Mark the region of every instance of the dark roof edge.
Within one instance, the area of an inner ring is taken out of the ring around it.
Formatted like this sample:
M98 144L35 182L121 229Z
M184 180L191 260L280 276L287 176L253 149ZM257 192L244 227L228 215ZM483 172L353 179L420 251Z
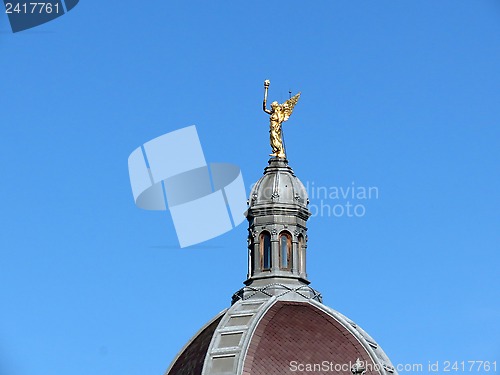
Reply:
M220 312L199 329L191 338L182 348L171 362L169 366L165 372L164 371L164 375L168 375L170 371L179 358L184 352L199 335L214 322L218 319L220 318L227 312L228 308L226 308Z

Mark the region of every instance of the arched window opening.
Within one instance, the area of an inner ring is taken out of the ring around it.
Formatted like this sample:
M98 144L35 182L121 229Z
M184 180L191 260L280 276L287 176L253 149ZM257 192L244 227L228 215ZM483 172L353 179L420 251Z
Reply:
M285 269L290 269L291 267L291 253L292 245L291 236L287 233L282 233L280 236L279 244L280 252L280 268Z
M271 249L271 238L269 233L265 232L263 232L260 237L260 242L261 262L261 266L263 270L267 270L271 268L272 264Z

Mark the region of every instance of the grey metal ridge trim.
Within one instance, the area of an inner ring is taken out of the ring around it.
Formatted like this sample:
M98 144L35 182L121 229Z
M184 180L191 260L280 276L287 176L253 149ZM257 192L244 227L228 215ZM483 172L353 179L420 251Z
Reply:
M321 303L322 299L322 294L307 285L301 285L297 287L292 287L279 283L272 283L266 285L262 287L256 287L246 286L240 289L240 290L233 294L232 300L232 304L233 304L239 301L246 301L259 293L261 293L269 297L269 298L274 297L278 298L285 295L289 293L295 293L307 300L316 300ZM278 287L284 291L280 294L276 295L268 293L266 289L275 288ZM244 291L254 292L249 297L245 298L242 297ZM308 294L301 292L304 290L311 293L311 296L307 295Z

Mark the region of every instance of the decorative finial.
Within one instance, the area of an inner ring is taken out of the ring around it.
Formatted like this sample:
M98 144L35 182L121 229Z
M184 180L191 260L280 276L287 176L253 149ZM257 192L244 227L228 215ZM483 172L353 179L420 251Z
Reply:
M266 108L267 102L268 89L270 85L270 80L264 80L264 90L263 111L270 115L270 142L273 153L269 155L279 158L286 158L282 134L282 128L281 126L283 122L287 121L291 114L300 97L300 92L286 101L282 104L280 104L276 101L272 102L270 110Z
M353 375L363 375L366 373L366 369L363 362L358 357L355 363L351 368L351 371Z

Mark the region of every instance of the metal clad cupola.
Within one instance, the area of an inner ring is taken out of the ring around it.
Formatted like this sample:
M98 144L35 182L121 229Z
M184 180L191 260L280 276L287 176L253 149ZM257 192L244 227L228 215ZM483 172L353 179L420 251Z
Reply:
M274 157L270 159L262 177L256 183L252 189L248 202L247 218L249 223L249 260L248 277L245 284L254 288L267 285L267 291L271 294L279 294L284 289L295 288L308 285L306 270L306 253L307 231L306 222L310 215L307 206L309 202L306 189L302 183L295 175L287 160L283 158ZM308 295L316 294L311 288L304 288Z

